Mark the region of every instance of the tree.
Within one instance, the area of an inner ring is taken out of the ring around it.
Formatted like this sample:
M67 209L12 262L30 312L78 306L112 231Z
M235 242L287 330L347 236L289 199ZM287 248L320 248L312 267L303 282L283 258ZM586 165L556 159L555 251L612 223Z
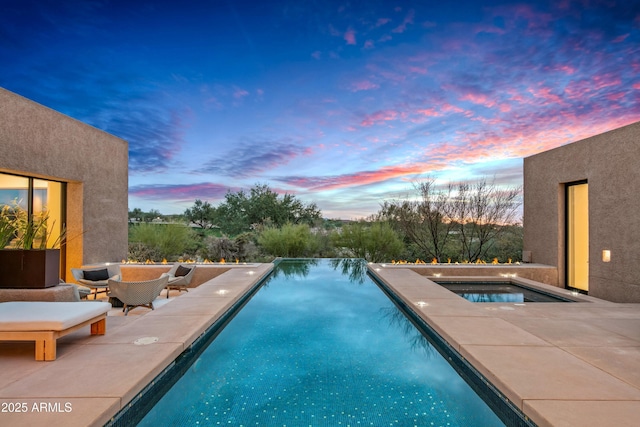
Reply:
M451 199L452 187L450 186L445 190L437 190L434 179L430 178L422 182L415 184L414 188L418 193L418 200L408 200L383 203L380 217L389 220L401 230L409 241L419 248L425 258L436 259L440 262L446 257L447 243L451 236L451 232L453 228Z
M192 223L204 229L210 229L216 225L216 209L207 201L203 202L199 199L196 199L193 206L185 210L184 216L188 223Z
M514 218L519 205L518 198L521 192L521 187L502 189L496 186L494 182L488 183L485 178L473 184L463 183L458 183L456 196L452 201L452 216L462 249L461 257L472 262L484 258L489 250L496 240L509 226L514 224Z
M157 210L153 209L148 212L145 212L138 208L134 208L133 210L128 212L129 222L133 223L136 222L151 222L157 218L163 218L163 215Z
M417 200L403 200L383 203L378 219L388 220L404 233L406 239L428 258L434 258L441 262L450 257L472 262L485 258L494 243L508 226L513 225L513 219L519 206L518 198L522 188L501 188L483 179L474 184L468 183L449 184L445 189L436 189L434 179L429 179L414 186L418 194ZM452 251L453 247L457 247L456 253Z
M225 199L216 209L220 227L223 233L233 236L241 233L266 227L281 227L288 223L295 224L304 224L311 225L321 218L321 213L315 204L306 205L289 193L282 196L273 191L266 185L255 185L248 193L243 190L236 192L227 192Z
M143 217L143 213L141 209L139 208L134 208L131 212L130 210L128 214L129 220L129 222L137 222L141 221Z

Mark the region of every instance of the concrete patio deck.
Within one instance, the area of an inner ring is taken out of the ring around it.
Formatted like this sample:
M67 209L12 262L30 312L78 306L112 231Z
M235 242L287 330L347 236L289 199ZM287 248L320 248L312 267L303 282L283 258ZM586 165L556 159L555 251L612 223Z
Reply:
M90 336L88 326L57 340L57 360L50 362L34 361L34 342L0 342L0 364L2 371L0 378L0 426L102 426L108 421L184 351L197 338L273 268L272 263L244 267L235 267L196 288L180 293L172 291L168 300L164 291L155 302L156 309L134 308L125 318L121 309L115 308L108 313L106 334L102 336Z
M408 268L370 265L370 269L428 324L533 421L539 426L569 427L636 426L640 415L640 304L617 304L581 295L566 295L583 302L571 303L471 303ZM563 290L542 284L542 288L563 292Z
M386 268L374 264L369 267L452 346L539 426L636 426L640 410L640 304L617 304L582 296L583 303L540 303L523 305L504 303L470 303L408 268ZM105 336L89 336L88 327L58 340L58 360L51 362L35 362L33 343L0 343L0 362L3 369L0 378L0 425L41 426L100 426L107 422L249 289L271 270L271 263L247 268L235 268L185 293L167 300L163 294L157 301L157 310L135 309L125 318L119 309L112 309L107 319L107 331Z

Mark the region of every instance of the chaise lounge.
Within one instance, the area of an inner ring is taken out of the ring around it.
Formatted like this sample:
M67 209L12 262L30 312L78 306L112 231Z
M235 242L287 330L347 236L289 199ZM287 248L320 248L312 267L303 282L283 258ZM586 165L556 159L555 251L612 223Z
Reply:
M0 304L0 341L35 341L35 361L50 361L56 359L56 340L87 325L91 325L91 335L104 335L106 331L106 316L111 307L110 303L98 302L5 302Z

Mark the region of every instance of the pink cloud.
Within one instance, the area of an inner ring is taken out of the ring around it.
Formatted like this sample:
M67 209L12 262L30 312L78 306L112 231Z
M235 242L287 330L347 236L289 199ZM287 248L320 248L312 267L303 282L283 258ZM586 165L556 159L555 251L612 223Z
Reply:
M561 117L555 114L541 125L527 121L517 121L507 126L499 127L487 132L459 132L456 144L440 141L431 145L419 155L417 161L407 164L383 167L377 170L361 171L342 175L315 177L293 177L282 179L289 184L314 191L320 191L374 184L394 179L403 179L444 169L454 164L475 164L489 160L526 157L544 151L628 124L637 119L627 117L595 124L591 121L580 120L576 117Z
M366 127L385 122L386 121L390 121L395 120L398 116L398 112L393 110L385 110L381 111L378 111L372 114L367 116L362 120L361 125Z
M222 104L216 97L212 96L211 96L204 100L204 105L207 107L213 107L217 109L218 109L222 108Z
M129 189L129 194L136 197L154 200L189 201L195 200L196 198L206 200L217 200L222 199L231 188L225 185L213 183L197 183L195 184L154 185L142 185L133 187Z
M314 51L311 55L311 57L317 60L319 60L321 57L321 52L319 51Z
M391 19L389 18L379 18L376 23L375 26L377 28L385 25L391 21Z
M241 99L249 95L249 92L245 90L240 88L236 88L234 91L233 96L235 99Z
M544 87L537 89L531 88L528 90L535 98L539 98L543 100L547 103L565 104L564 100L556 94L552 93L550 88Z
M637 90L640 90L640 83L634 83L632 87Z
M527 102L526 98L521 94L513 89L506 90L509 95L510 100L518 102L523 103Z
M347 43L349 45L356 45L356 39L355 32L353 29L349 28L344 34L344 39Z
M466 101L472 102L472 103L485 106L489 108L493 107L495 105L495 101L491 100L488 99L486 95L482 94L480 94L468 93L461 98L461 100Z
M626 93L624 92L615 92L617 93L612 93L607 96L607 99L611 101L618 101L626 96Z
M441 108L441 110L445 112L462 113L466 113L466 110L463 109L459 107L455 106L451 104L444 104Z
M402 23L397 27L392 30L392 32L397 33L401 33L405 32L407 27L409 24L413 24L414 16L415 16L415 12L412 8L407 14Z
M379 88L379 85L368 80L360 80L362 81L355 82L350 85L351 91L354 92L370 90Z
M591 94L599 91L606 90L613 87L619 87L622 83L620 77L609 74L602 75L596 75L587 80L586 79L573 81L566 86L565 93L571 99L581 99L587 94Z
M550 69L552 71L558 71L564 73L568 75L572 75L576 73L576 68L570 65L566 64L564 65L558 65L551 67L546 67L546 69Z
M385 167L374 171L363 171L350 174L322 177L294 177L285 180L288 184L317 191L321 191L365 185L381 182L391 179L410 175L414 175L424 173L423 165L417 164L412 165L406 165Z
M629 33L619 36L612 41L612 43L620 43L624 41L628 38L630 34Z
M366 40L363 47L366 49L373 49L375 45L374 44L373 40Z
M476 34L486 33L493 34L498 34L500 35L505 34L505 30L494 25L490 25L485 24L476 26L474 30Z
M409 69L410 72L415 74L426 75L428 72L427 68L423 67L414 66L410 66Z
M441 113L437 111L433 108L429 108L431 109L423 109L417 110L417 113L428 117L437 117L442 115Z
M621 86L621 81L619 77L608 74L604 74L602 75L594 75L593 80L595 90L599 90L605 88L615 86Z

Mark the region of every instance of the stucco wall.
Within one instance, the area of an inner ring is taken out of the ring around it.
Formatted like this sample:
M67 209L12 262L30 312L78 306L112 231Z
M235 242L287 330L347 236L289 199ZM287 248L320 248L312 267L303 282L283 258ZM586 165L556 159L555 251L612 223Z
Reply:
M13 93L0 88L0 171L60 181L67 182L67 277L72 277L68 269L88 263L121 261L127 257L128 185L128 146L127 142Z
M565 205L564 201L565 184L587 179L589 186L589 295L617 302L640 302L640 198L638 190L640 186L640 122L634 124L526 158L524 162L524 251L531 251L533 262L557 266L560 286L565 285ZM602 262L602 251L606 249L611 250L611 263Z

